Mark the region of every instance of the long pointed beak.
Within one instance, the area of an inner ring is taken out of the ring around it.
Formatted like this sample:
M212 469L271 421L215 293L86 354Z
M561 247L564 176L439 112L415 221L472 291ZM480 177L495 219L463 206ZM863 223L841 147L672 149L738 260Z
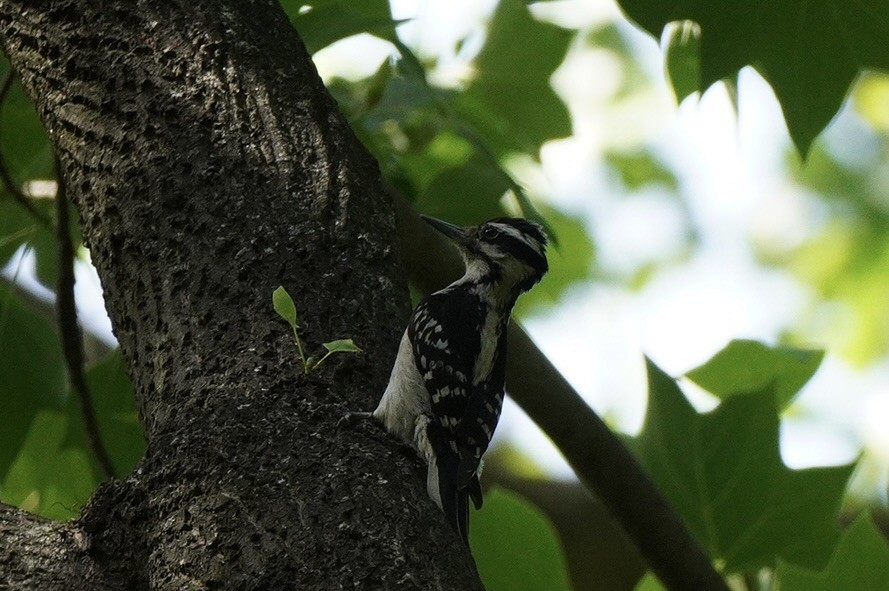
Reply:
M459 244L465 244L469 237L467 230L461 227L442 220L421 214L420 217L434 228Z

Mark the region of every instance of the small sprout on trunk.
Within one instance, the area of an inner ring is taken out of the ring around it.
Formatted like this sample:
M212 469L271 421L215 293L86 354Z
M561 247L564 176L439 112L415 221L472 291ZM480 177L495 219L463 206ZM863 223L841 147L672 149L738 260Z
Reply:
M306 357L301 340L298 333L299 325L296 307L292 298L283 286L280 286L273 291L273 306L276 313L289 323L292 329L300 360L303 366L304 373L308 374L334 353L361 353L361 349L355 345L352 339L340 339L324 343L323 346L328 352L318 360L313 356Z

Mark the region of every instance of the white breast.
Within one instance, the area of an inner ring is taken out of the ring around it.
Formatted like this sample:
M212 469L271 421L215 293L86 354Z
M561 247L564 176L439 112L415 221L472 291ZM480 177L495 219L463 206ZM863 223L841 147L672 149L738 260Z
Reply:
M423 379L416 367L410 341L406 331L403 335L387 387L377 408L373 413L375 417L382 421L387 430L418 450L425 456L431 451L426 437L425 428L419 428L418 421L424 427L431 413L430 399Z

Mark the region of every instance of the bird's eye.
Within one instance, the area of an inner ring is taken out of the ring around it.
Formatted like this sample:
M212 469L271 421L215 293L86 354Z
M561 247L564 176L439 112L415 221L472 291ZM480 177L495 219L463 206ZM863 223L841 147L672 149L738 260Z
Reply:
M499 231L491 226L486 226L488 227L483 228L481 232L482 237L488 240L493 240L499 235Z

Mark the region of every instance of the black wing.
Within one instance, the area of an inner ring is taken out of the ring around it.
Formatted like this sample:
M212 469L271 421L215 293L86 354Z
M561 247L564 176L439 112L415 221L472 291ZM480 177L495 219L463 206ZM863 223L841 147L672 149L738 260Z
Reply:
M447 433L453 434L465 414L471 393L474 365L480 349L480 330L486 311L481 299L474 295L460 290L436 292L424 300L415 309L409 328L409 336L412 344L416 367L423 378L429 395L433 414Z
M422 377L429 395L433 419L428 428L429 439L435 449L439 479L439 492L446 517L453 528L468 545L468 500L470 496L477 509L482 503L480 484L474 472L468 477L461 477L465 462L458 447L457 433L474 396L472 383L474 366L479 353L481 328L486 311L479 297L459 290L445 291L430 295L415 308L408 330L416 366Z

